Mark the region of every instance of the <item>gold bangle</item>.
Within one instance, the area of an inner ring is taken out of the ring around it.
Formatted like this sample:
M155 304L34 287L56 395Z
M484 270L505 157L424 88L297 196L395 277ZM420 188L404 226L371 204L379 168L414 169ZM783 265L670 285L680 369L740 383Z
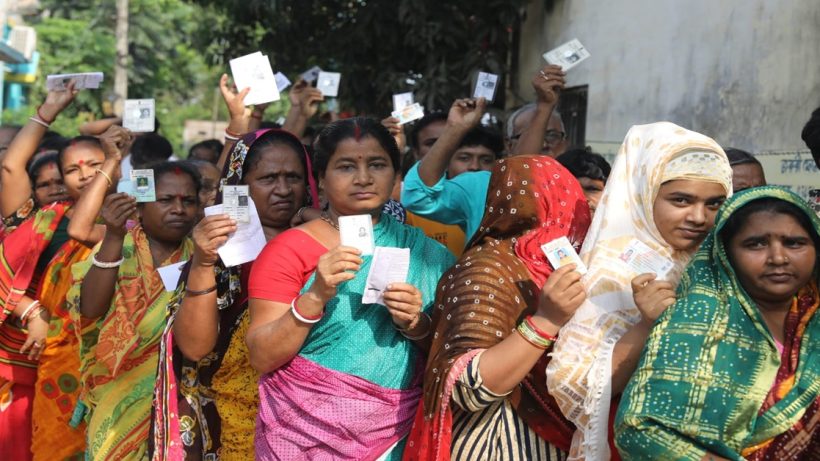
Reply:
M101 169L97 168L95 171L100 174L102 174L107 181L109 185L109 187L113 186L113 183L111 177Z
M553 341L543 337L536 332L526 321L522 321L518 326L516 330L524 339L535 347L544 350L550 347L553 343Z

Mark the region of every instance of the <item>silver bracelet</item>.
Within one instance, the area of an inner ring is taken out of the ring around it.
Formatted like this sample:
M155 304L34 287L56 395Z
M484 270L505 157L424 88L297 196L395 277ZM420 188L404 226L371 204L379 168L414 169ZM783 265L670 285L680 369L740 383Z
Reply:
M28 119L48 129L50 128L50 124L49 124L43 120L36 116L33 116Z
M102 262L97 259L95 254L92 258L92 264L96 267L104 269L108 269L115 268L119 267L123 262L125 258L120 258L119 260L111 262Z

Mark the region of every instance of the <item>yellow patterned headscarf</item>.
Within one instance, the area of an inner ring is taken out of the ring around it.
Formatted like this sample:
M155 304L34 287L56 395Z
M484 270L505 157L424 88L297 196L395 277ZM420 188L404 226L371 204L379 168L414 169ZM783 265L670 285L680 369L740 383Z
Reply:
M616 343L629 328L641 319L633 300L630 280L638 275L618 257L633 239L637 239L674 264L665 278L676 285L691 254L673 249L662 237L653 219L653 208L660 186L667 181L682 179L720 183L731 196L731 169L723 149L711 138L667 122L633 126L629 131L618 153L580 255L589 270L583 279L587 292L587 299L568 323L562 328L547 370L547 382L550 394L555 397L564 415L577 426L569 460L609 460L607 437L611 390L612 354Z

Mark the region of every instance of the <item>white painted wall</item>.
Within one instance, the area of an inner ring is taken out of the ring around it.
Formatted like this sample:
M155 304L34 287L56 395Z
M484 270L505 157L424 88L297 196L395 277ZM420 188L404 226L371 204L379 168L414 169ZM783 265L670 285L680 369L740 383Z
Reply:
M541 53L576 37L588 48L592 57L568 73L568 86L589 84L589 100L586 135L588 143L620 143L630 125L667 120L711 136L724 146L733 146L754 152L806 150L799 134L813 109L820 106L820 0L557 0L553 1L533 0L529 5L521 41L518 90L525 99L534 99L530 84L531 77L544 63Z

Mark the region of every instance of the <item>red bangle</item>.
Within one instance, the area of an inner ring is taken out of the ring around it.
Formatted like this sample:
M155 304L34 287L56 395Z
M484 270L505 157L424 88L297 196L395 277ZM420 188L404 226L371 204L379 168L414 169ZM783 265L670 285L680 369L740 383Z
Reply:
M241 137L241 133L237 133L232 131L227 128L226 127L225 132L226 134L233 137L237 137L237 138Z
M557 336L558 335L554 336L542 330L537 327L532 319L532 315L525 317L525 320L532 329L540 336L548 340L553 342L557 341Z
M292 302L293 310L297 313L299 317L306 319L310 321L317 321L323 317L325 311L323 311L317 315L312 316L304 315L298 308L297 304L298 300L303 296L300 293Z
M50 125L54 122L54 119L49 120L49 119L45 117L41 114L41 110L42 104L41 105L37 107L36 112L37 116L43 121Z

